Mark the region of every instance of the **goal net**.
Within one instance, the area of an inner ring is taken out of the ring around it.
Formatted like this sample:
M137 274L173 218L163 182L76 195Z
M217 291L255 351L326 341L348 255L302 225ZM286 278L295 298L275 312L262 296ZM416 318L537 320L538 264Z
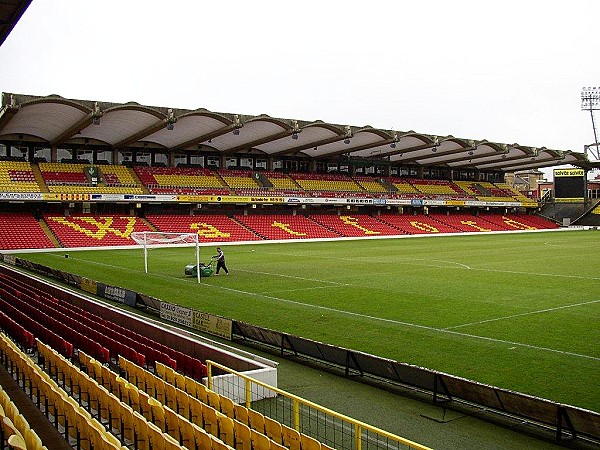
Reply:
M200 263L199 256L199 239L197 233L185 233L163 232L145 232L132 232L130 236L135 242L143 247L144 253L144 263L145 273L148 273L148 250L153 248L176 247L186 247L195 246L196 264L198 268ZM200 282L200 269L198 272L198 282Z

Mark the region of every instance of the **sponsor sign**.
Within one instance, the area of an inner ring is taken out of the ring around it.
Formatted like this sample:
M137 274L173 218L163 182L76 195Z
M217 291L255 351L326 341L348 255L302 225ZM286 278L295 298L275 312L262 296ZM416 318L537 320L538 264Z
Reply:
M141 200L139 201L148 200L156 200L158 196L152 195L140 195L130 194L126 194L123 196L125 200Z
M18 193L0 192L0 200L17 200L24 201L29 200L40 201L44 198L42 193Z
M192 309L169 303L165 302L160 302L160 315L161 319L167 320L171 322L179 324L191 328L193 323L192 319L193 315L193 311Z
M554 177L583 177L585 173L584 169L555 169L554 172Z
M2 260L4 263L12 265L16 265L16 258L14 255L6 254L2 254L0 260Z
M193 311L193 323L192 328L196 330L231 340L232 336L232 321L221 317L206 313L203 313L199 311Z
M80 283L80 288L85 291L91 293L95 295L97 294L97 282L94 280L89 279L84 277L82 277Z
M420 199L412 199L410 203L413 206L422 206L424 205L424 201Z
M73 194L51 193L43 193L43 200L46 201L90 201L90 194Z
M110 286L97 282L97 295L104 298L115 301L125 304L129 306L135 306L136 302L136 293L132 291L118 287Z
M562 198L555 198L555 202L558 203L581 203L584 199L583 197L575 198L568 198L564 197Z

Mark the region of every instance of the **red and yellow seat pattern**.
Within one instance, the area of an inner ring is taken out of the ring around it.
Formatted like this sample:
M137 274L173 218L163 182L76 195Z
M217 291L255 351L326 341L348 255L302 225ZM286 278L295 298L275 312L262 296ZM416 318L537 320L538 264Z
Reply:
M227 242L250 241L260 240L261 238L234 220L223 214L207 214L194 216L184 215L150 215L146 216L147 220L155 226L160 231L166 232L197 233L199 237L200 242Z
M30 163L19 161L0 161L0 192L40 192L41 190L39 185L36 180Z
M234 216L238 221L248 228L253 230L265 239L272 240L297 239L332 238L335 237L340 237L340 235L304 216L300 215L285 214L261 215Z
M242 189L257 189L261 187L259 183L255 180L251 171L243 170L233 170L221 169L216 172L230 188L235 190Z
M192 195L196 194L213 195L228 195L232 192L223 183L215 173L208 169L199 167L195 168L185 167L158 167L136 166L134 169L142 184L147 188L150 193L157 194L183 194Z
M363 176L359 176L355 175L353 178L361 188L370 193L384 193L389 191L378 179L371 177Z
M132 216L104 215L100 216L83 214L65 217L61 215L45 215L45 220L48 226L62 245L69 248L76 247L117 246L132 245L136 243L130 238L131 232L153 231L142 219Z
M337 174L321 174L299 173L291 173L290 175L301 188L310 193L316 196L324 195L353 194L354 196L361 195L367 196L366 191L355 181L347 175Z
M350 237L381 236L402 234L399 230L372 217L366 214L350 214L346 215L326 214L313 214L310 217L317 222L330 229L340 234L341 236Z

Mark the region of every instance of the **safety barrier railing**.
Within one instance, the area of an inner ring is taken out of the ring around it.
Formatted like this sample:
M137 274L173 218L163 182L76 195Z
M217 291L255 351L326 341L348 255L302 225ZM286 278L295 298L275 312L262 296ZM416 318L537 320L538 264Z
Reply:
M329 447L344 450L353 450L374 449L389 450L404 449L427 450L428 447L359 421L258 380L213 361L207 360L208 388L230 398L235 402L243 404L249 409L257 411L290 427L303 434L311 436Z

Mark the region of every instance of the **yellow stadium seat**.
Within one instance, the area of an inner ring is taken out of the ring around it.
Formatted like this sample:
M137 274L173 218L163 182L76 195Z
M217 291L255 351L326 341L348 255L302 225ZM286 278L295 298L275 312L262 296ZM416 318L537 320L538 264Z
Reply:
M212 440L210 435L205 429L195 424L191 424L194 430L195 436L195 441L197 444L198 448L203 449L212 449Z
M236 450L252 450L251 430L249 426L245 424L238 421L234 421L235 445Z
M285 425L282 425L282 429L283 445L291 450L301 450L301 437L299 432L293 428L289 427Z
M163 405L159 401L154 398L150 398L148 402L152 412L152 423L156 425L163 431L167 430L166 429L165 413Z
M208 404L212 407L218 411L220 411L220 395L215 392L211 390L207 390L208 400Z
M249 425L249 411L247 407L246 409L246 406L240 404L236 404L234 408L235 408L235 419L244 424Z
M27 446L24 439L21 435L14 434L8 437L8 444L11 449L22 450L27 450Z
M317 440L307 435L303 434L301 434L301 446L302 450L321 450L321 443Z
M214 436L218 436L218 426L217 411L213 408L206 404L202 404L202 413L204 428L208 433Z
M281 423L267 416L264 417L265 425L265 433L270 439L279 444L283 444L283 440L282 427Z
M184 417L180 416L179 425L178 425L180 437L180 443L188 449L192 449L196 448L196 444L195 433L192 423Z
M150 445L148 433L148 423L142 415L136 411L134 411L132 417L134 434L133 432L134 439L133 437L134 448L141 450L150 450Z
M222 413L231 418L235 418L235 403L229 398L225 396L221 396L220 401L220 409Z
M266 433L265 432L265 417L263 414L252 409L249 409L248 412L249 421L249 425L252 429L257 431L262 434Z
M8 415L5 415L2 419L2 427L4 432L6 436L9 436L13 434L21 434L16 427L13 422Z
M198 398L191 397L189 401L190 407L190 416L189 418L191 422L196 423L203 427L204 427L203 416L202 412L203 404Z
M30 429L28 433L24 436L25 440L28 450L42 450L43 448L43 443L37 433L32 429Z
M253 429L252 428L251 433L252 446L253 450L270 450L270 442L269 438L265 435Z
M232 418L228 417L222 413L218 412L217 411L218 428L219 432L218 436L223 442L232 447L234 446L235 442L234 425L234 421Z

